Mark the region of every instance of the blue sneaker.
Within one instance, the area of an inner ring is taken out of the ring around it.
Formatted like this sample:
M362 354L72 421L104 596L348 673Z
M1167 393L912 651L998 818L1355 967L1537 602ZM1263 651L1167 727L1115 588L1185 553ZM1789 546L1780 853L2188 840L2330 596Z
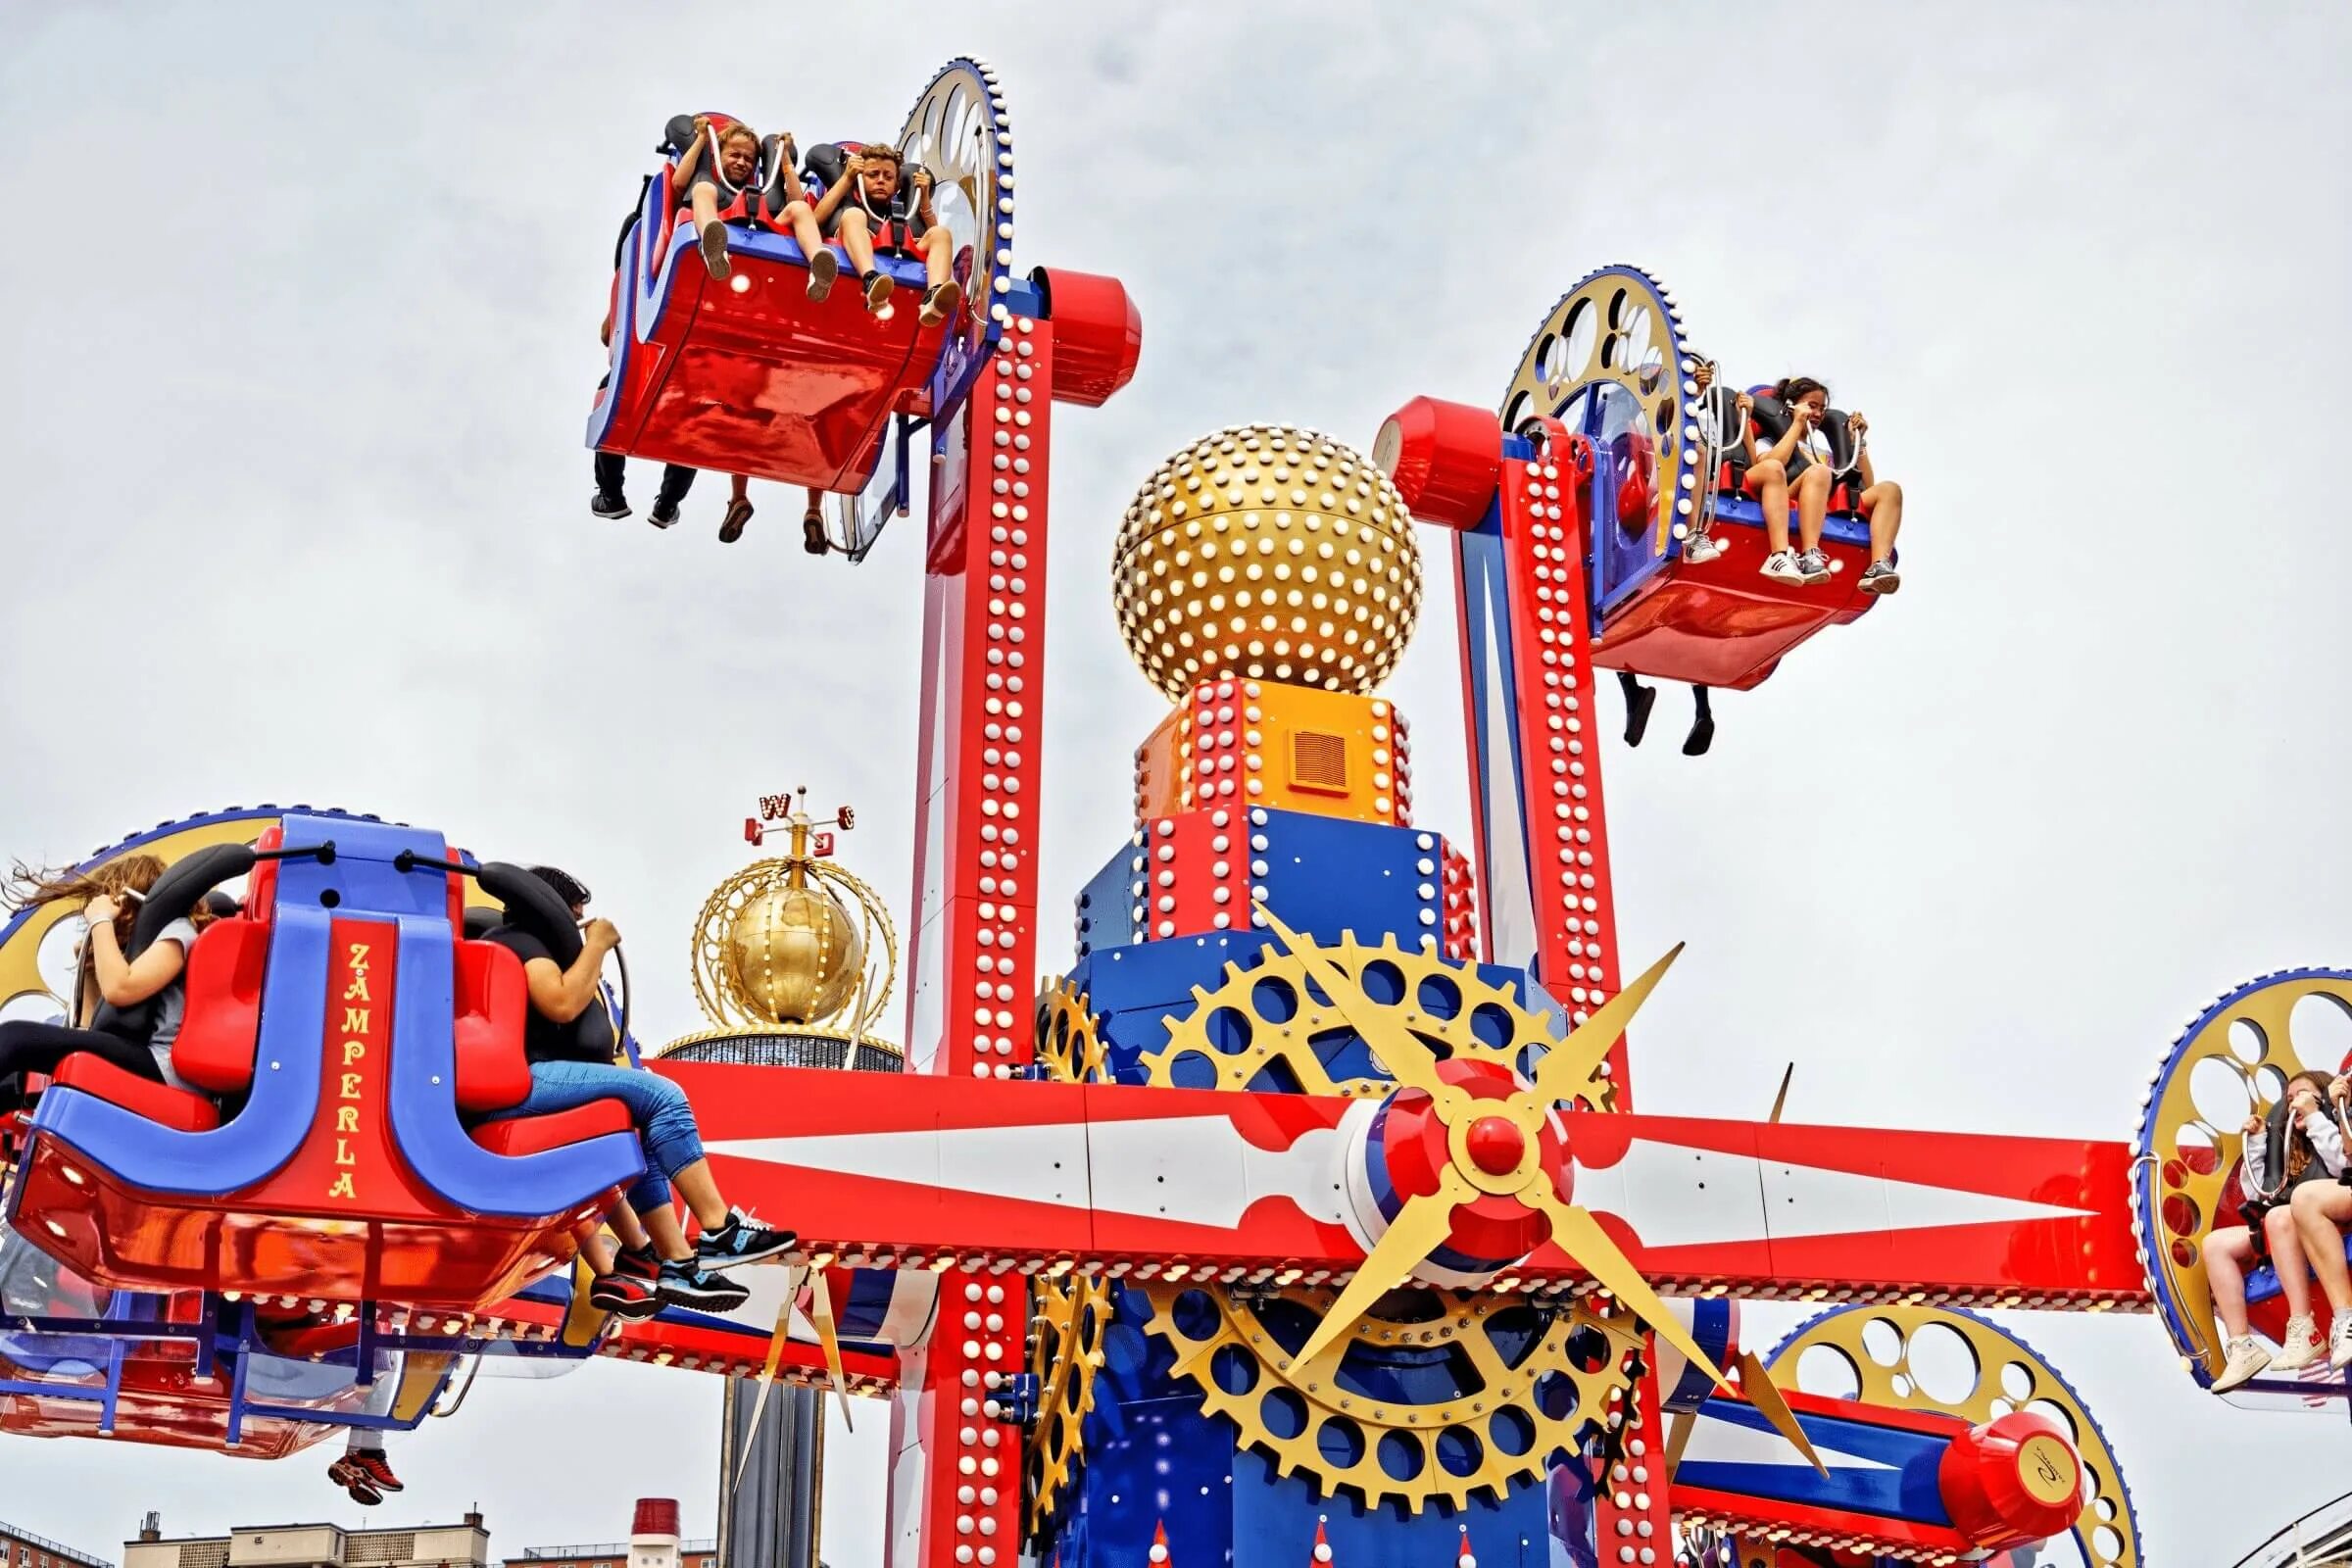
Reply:
M656 1284L658 1298L661 1303L723 1312L741 1305L750 1298L748 1288L719 1276L701 1266L698 1259L662 1262Z
M767 1259L792 1250L799 1240L795 1232L762 1227L750 1215L731 1207L725 1224L716 1230L705 1232L696 1242L696 1261L706 1269L718 1272Z

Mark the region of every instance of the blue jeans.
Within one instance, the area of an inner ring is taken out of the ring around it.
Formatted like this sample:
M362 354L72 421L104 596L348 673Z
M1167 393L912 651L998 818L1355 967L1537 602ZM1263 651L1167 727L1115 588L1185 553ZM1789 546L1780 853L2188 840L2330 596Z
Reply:
M648 1071L593 1062L561 1060L531 1063L531 1092L510 1115L547 1114L572 1109L600 1100L617 1100L627 1106L644 1148L648 1170L630 1190L626 1200L639 1214L672 1202L668 1177L705 1157L705 1152L687 1096L672 1082Z

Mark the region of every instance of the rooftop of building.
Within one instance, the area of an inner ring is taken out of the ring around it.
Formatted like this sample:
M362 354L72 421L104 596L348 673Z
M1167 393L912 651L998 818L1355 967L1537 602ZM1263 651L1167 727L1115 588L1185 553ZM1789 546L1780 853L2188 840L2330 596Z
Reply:
M0 1521L0 1535L71 1562L86 1565L90 1568L114 1568L109 1562L4 1521Z

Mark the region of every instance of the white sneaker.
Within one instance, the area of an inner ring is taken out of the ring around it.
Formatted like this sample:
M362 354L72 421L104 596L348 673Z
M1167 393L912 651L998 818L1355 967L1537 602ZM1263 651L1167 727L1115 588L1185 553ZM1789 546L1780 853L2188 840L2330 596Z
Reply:
M1687 563L1701 564L1718 558L1724 553L1722 547L1708 535L1693 535L1684 542L1684 559Z
M1809 586L1829 581L1833 573L1825 553L1818 549L1802 552L1796 559L1795 564L1802 581Z
M2224 1368L2211 1386L2211 1392L2217 1395L2230 1392L2255 1377L2271 1365L2272 1356L2253 1336L2230 1339L2227 1343L2228 1355ZM2352 1356L2352 1337L2346 1337L2348 1358Z
M2329 1340L2329 1366L2338 1370L2352 1365L2352 1311L2339 1310L2334 1313Z
M2307 1314L2288 1318L2281 1349L2272 1359L2272 1366L2280 1370L2293 1371L2307 1367L2320 1356L2321 1347L2313 1318Z
M1795 553L1789 550L1782 550L1769 555L1760 569L1762 574L1779 581L1795 584L1804 583L1804 576L1797 564Z

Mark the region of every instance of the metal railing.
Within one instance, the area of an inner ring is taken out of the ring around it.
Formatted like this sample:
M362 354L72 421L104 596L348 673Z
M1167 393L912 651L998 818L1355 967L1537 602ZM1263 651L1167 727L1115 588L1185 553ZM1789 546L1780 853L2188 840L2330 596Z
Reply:
M5 1543L12 1541L53 1557L94 1568L115 1568L112 1563L0 1521L0 1559L6 1559Z

